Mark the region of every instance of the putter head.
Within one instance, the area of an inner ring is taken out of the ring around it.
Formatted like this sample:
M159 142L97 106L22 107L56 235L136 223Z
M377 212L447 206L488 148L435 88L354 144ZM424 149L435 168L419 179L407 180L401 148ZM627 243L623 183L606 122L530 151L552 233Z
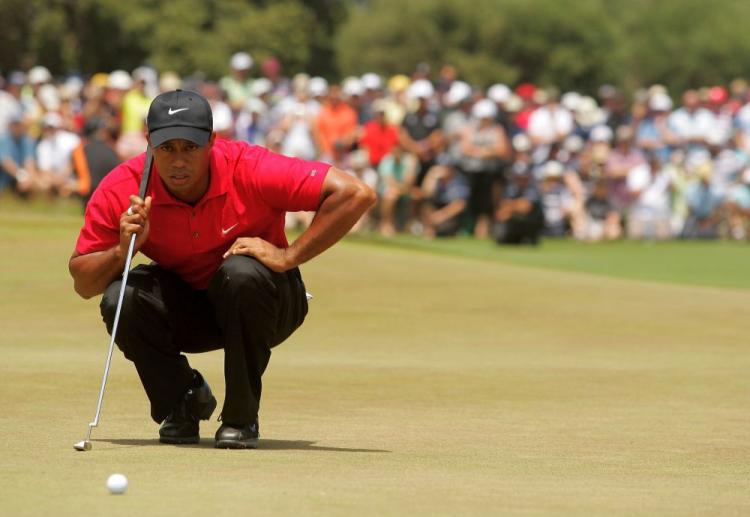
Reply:
M87 451L91 450L92 446L91 442L88 440L84 440L74 444L74 448L79 451Z

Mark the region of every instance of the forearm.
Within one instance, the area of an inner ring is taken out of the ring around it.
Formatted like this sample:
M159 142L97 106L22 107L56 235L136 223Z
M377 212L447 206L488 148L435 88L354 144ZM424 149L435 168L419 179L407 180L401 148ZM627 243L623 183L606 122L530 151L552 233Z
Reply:
M464 200L459 199L454 201L432 213L432 220L433 224L441 224L461 214L465 208L466 204Z
M320 206L312 223L286 251L288 270L308 261L323 252L344 237L365 212L373 206L376 200L375 193L368 187L360 182L348 182L325 197Z
M107 286L119 276L124 271L125 255L118 245L105 251L96 252L84 255L74 255L69 262L69 270L74 282L74 289L80 296L87 299L103 293Z

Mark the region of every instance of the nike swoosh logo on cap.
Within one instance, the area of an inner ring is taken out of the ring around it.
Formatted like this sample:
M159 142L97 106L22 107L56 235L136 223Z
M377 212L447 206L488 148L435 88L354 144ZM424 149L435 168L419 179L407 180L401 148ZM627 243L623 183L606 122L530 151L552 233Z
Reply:
M239 224L237 223L232 226L226 229L222 229L222 233L225 235L227 234L234 228Z
M182 108L174 110L171 107L168 111L168 114L171 115L175 114L181 111L189 110L191 108L184 107L186 108Z

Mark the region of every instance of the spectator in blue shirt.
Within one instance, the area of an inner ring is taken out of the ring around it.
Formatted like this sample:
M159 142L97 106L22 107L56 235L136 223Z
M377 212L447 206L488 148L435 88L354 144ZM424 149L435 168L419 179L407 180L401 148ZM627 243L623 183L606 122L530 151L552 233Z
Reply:
M13 188L18 194L26 194L32 191L36 183L35 148L32 139L26 134L25 126L20 114L11 118L8 132L0 137L0 193L7 188Z

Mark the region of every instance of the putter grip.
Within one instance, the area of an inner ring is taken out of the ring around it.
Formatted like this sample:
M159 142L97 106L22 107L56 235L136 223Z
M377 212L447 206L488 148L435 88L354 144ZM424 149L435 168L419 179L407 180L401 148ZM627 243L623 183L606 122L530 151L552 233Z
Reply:
M141 199L145 199L146 194L151 171L153 159L152 151L150 145L147 148L146 155L140 187L139 192L139 196Z

